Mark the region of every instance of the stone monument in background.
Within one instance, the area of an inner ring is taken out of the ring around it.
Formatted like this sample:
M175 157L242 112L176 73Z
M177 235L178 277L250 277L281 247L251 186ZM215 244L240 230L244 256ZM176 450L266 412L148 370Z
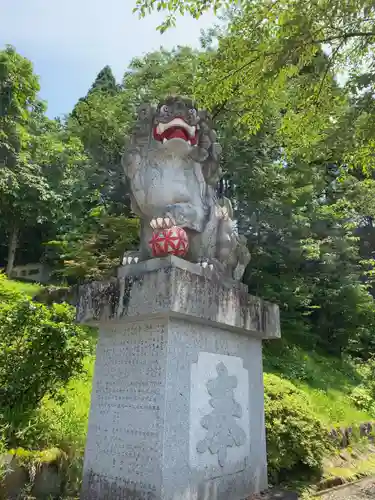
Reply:
M98 325L99 333L83 477L82 500L239 500L267 488L267 473L263 400L262 339L278 338L280 334L278 307L248 294L247 287L239 282L250 259L244 239L237 235L232 220L233 215L230 200L216 198L215 187L221 175L219 163L220 149L207 114L199 111L191 100L179 97L170 97L154 108L148 105L141 106L131 140L123 159L124 168L130 184L133 210L141 219L140 250L125 255L116 278L83 286L80 290L77 321Z

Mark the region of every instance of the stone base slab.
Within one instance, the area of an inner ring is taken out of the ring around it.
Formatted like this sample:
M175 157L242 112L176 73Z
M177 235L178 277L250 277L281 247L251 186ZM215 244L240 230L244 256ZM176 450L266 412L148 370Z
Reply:
M94 282L80 288L77 311L77 321L94 324L100 323L127 320L133 317L139 317L157 313L189 318L189 321L203 322L212 326L221 325L232 331L240 332L262 339L280 338L280 323L278 306L247 294L247 288L243 284L234 282L228 283L206 272L198 265L189 263L175 256L161 259L154 259L133 265L125 266L119 269L118 277L106 282Z

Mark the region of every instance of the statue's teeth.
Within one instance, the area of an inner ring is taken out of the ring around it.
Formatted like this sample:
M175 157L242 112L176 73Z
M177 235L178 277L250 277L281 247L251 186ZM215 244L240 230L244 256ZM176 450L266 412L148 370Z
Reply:
M189 133L191 137L195 136L196 128L195 126L190 126L189 129Z
M156 129L159 134L162 134L164 132L165 128L165 124L161 123L160 122L157 126L157 129Z
M181 127L183 128L189 133L190 137L194 137L196 132L197 128L196 126L191 126L185 122L185 121L180 118L175 118L170 121L171 122L165 123L160 122L157 126L156 130L159 135L163 134L166 130L172 127Z

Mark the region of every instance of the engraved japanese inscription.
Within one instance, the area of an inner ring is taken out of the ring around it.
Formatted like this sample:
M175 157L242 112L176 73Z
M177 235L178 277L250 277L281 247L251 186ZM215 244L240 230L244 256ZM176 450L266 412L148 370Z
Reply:
M243 361L240 357L206 352L199 352L197 363L191 365L190 417L189 426L189 462L191 469L204 470L211 477L238 472L244 469L250 454L249 385L249 371L243 367Z
M210 404L213 408L212 412L201 419L201 425L207 430L207 434L204 440L197 443L197 450L200 454L208 450L213 454L217 454L220 466L224 467L227 456L227 447L240 446L244 444L246 440L246 435L243 429L238 425L237 421L242 415L242 408L240 404L235 401L233 391L237 386L238 383L236 375L228 376L228 370L222 361L216 366L217 374L217 378L207 382L207 391L211 397Z
M95 388L92 396L95 409L90 418L89 432L92 437L88 445L87 454L88 468L94 473L113 483L135 490L140 498L149 498L161 488L160 479L157 472L161 453L161 421L164 369L161 353L165 349L164 324L151 320L149 324L140 323L128 324L125 328L118 325L102 334L99 342L95 373Z

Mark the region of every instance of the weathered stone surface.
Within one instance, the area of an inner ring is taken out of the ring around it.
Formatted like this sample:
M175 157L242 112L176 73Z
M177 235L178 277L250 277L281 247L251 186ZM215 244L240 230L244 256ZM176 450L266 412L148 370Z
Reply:
M31 493L35 498L40 499L60 498L63 491L65 478L62 470L54 463L44 463L37 469L34 480Z
M248 297L246 287L234 282L223 283L214 276L207 276L201 268L176 258L168 258L146 262L120 269L118 278L106 283L94 283L82 288L77 313L79 321L87 321L99 325L99 334L84 467L82 500L240 500L267 487L267 471L265 441L261 338L270 338L279 336L279 320L277 308L254 297Z
M210 275L199 266L187 262L176 257L168 257L163 259L156 259L120 268L118 278L105 282L96 282L81 286L77 310L77 321L89 323L101 323L126 320L136 317L144 317L151 314L165 314L176 317L189 317L189 321L196 321L210 325L224 325L232 331L241 331L255 337L265 339L280 338L279 310L278 306L249 295L245 286L234 282L225 282L214 274Z
M0 466L5 473L0 484L0 499L12 500L26 498L30 494L32 498L43 499L60 498L64 490L66 478L66 471L65 454L59 450L60 454L50 461L40 461L42 453L54 451L54 449L39 453L35 452L35 456L30 452L25 453L28 459L22 458L16 454L8 453L0 456Z
M5 473L0 483L0 499L7 500L14 500L22 498L22 495L29 481L29 475L27 469L17 462L17 458L12 454L5 454L0 457L0 465L5 472Z

